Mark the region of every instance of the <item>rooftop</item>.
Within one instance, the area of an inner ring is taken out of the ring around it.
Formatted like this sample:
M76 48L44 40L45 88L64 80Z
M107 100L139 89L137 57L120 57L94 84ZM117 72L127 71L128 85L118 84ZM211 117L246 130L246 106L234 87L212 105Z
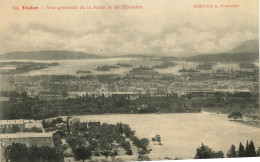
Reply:
M53 133L18 133L14 134L0 134L0 139L9 138L35 138L48 137L52 137Z
M0 120L0 125L13 125L18 124L22 124L25 122L22 120Z

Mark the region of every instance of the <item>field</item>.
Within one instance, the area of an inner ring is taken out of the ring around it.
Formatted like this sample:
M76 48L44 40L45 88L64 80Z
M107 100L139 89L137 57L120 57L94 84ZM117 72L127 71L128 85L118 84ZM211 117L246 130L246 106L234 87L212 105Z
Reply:
M136 114L92 115L80 116L81 121L98 120L102 122L113 123L121 122L128 124L136 131L136 135L140 138L148 138L150 141L150 148L153 150L149 156L152 160L161 160L166 157L173 158L191 159L195 157L196 150L202 143L217 151L222 150L225 155L233 143L237 149L240 140L244 146L247 140L253 140L255 144L256 148L260 147L260 132L259 128L254 127L241 124L237 122L231 121L227 118L227 115L217 114L204 112L202 113L164 114ZM162 139L162 145L158 145L150 140L157 134L160 134Z

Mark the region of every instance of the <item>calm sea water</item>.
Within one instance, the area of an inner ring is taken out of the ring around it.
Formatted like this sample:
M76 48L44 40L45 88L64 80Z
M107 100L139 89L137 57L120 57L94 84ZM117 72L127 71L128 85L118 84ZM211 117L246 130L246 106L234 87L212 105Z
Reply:
M155 145L151 140L150 146L153 151L148 155L154 160L162 159L165 157L172 157L170 158L180 157L184 159L190 159L194 158L197 149L203 143L216 151L221 150L226 154L232 144L233 144L238 148L240 140L245 147L246 143L246 140L253 140L255 144L256 148L260 147L260 129L250 126L240 124L229 120L226 115L203 112L204 113L189 113L153 114L133 114L89 115L79 116L81 121L97 120L112 124L119 122L125 123L130 125L130 127L136 131L136 135L140 138L146 138L150 139L157 134L161 135L163 145Z
M94 74L125 74L131 70L132 70L132 68L126 67L121 67L116 69L112 69L109 71L99 71L93 70L99 66L110 65L115 65L118 63L127 63L131 64L135 67L143 66L147 67L151 67L155 65L159 65L163 63L162 62L158 60L154 60L141 58L111 58L109 59L94 59L72 60L47 60L49 61L43 60L30 60L28 61L33 62L43 62L48 63L57 62L61 65L39 70L31 71L27 73L19 74L20 75L66 75L70 74L71 75L75 75L77 70L86 70L90 71ZM195 69L199 63L200 62L191 62L179 61L175 61L178 65L164 69L154 69L160 73L169 73L177 75L181 74L178 71L184 67L190 69L188 68L193 68ZM230 69L237 70L239 69L239 65L234 63L230 64L217 63L217 64L213 66L214 71L215 70L220 69ZM9 60L4 62L12 61L23 62L27 62L28 60Z

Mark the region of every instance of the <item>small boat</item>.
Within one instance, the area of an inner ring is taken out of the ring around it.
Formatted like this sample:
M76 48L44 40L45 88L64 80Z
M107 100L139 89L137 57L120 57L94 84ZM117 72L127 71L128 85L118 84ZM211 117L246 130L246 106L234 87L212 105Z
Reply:
M107 67L109 66L101 66L103 67L98 66L95 70L100 71L109 71L111 69Z
M83 73L85 73L90 74L91 72L92 71L79 70L75 72L78 74Z
M160 65L156 65L151 68L153 68L162 69L172 67L174 67L178 64L171 62L164 62L164 63Z
M133 67L133 65L124 63L122 64L123 63L119 63L116 65L123 67Z
M188 69L187 69L183 67L184 68L178 71L181 72L187 72L191 73L196 72L201 72L199 70L191 69L192 68Z
M120 68L118 66L110 65L106 65L105 67L110 69L113 68Z

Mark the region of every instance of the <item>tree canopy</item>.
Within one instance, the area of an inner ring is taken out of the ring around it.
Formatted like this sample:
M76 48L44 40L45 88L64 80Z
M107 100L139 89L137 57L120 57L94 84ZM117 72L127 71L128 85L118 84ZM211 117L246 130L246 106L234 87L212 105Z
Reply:
M52 161L59 162L63 161L63 157L62 152L61 153L58 149L49 147L50 146L43 146L39 147L35 146L30 146L29 148L24 144L18 143L14 143L11 145L7 146L4 150L4 157L7 161L9 160L12 162L29 162L27 161L33 162L41 160L42 161Z
M237 153L235 149L235 146L233 145L231 145L231 147L227 154L227 155L228 158L232 158L237 157Z
M217 158L224 158L224 155L222 151L220 151L216 152L212 150L212 149L207 146L205 146L202 142L202 146L201 146L198 148L197 149L196 155L195 155L194 159L202 159Z
M75 153L75 156L77 160L83 160L83 162L87 159L90 159L92 154L90 149L88 147L82 146L78 146L80 147L77 147L74 153Z

